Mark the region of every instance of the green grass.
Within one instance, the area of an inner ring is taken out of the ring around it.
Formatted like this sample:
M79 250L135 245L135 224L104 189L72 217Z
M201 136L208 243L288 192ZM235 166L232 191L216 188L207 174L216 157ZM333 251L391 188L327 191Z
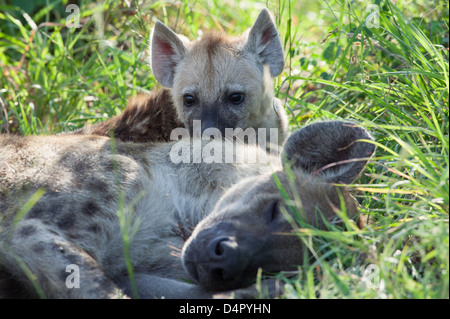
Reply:
M390 1L322 1L316 2L279 0L268 3L268 7L275 15L285 49L286 70L275 82L276 95L287 102L292 130L320 119L354 119L371 131L377 143L377 152L363 175L353 187L363 213L371 217L372 225L361 231L348 227L328 231L304 230L297 233L317 258L299 268L299 272L293 279L280 274L289 285L285 297L302 298L449 298L449 107L449 48L448 1L396 1L395 5ZM0 131L24 134L47 134L80 127L86 123L102 121L121 112L130 96L150 91L157 85L147 64L147 48L150 31L155 19L163 21L178 32L195 39L204 29L221 29L231 34L241 33L251 26L260 9L266 5L266 1L182 1L174 3L136 1L131 9L114 1L106 1L100 6L91 1L79 1L82 28L66 28L66 1L37 1L22 8L14 6L22 1L0 1ZM375 2L379 11L379 21L371 20L369 6Z

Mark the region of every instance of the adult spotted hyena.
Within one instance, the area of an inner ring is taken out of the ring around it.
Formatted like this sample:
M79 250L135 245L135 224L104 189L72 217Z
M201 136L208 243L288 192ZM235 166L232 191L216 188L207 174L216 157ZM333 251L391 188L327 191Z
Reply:
M270 272L295 269L305 255L300 240L288 233L293 232L292 215L296 209L302 222L324 229L324 221L333 222L337 220L336 209L345 207L345 213L352 219L357 213L355 202L343 185L350 183L360 174L374 150L370 135L362 128L352 123L334 121L315 123L293 133L284 146L281 160L252 145L236 144L236 152L257 152L259 162L173 164L170 160L171 147L176 143L130 143L112 140L108 137L80 135L22 137L0 134L0 296L33 297L39 295L51 298L109 298L119 296L121 290L131 296L133 291L126 260L132 265L137 291L141 297L191 298L210 297L217 291L235 292L237 296L250 284L258 269ZM288 195L301 201L294 211L284 200L274 175ZM76 271L78 288L66 280ZM290 165L295 181L293 185L284 169ZM183 279L190 279L196 284L188 284ZM208 143L224 143L216 139Z
M207 33L198 40L191 41L173 32L161 22L157 22L152 30L150 50L152 70L157 81L166 88L131 99L127 107L122 114L101 124L86 127L74 133L79 134L109 135L112 131L117 139L139 142L156 141L169 141L171 129L184 126L192 135L199 134L219 135L225 137L227 128L233 130L234 136L243 139L255 133L257 141L262 138L264 143L282 144L288 135L288 122L286 113L280 101L273 94L273 78L282 72L284 64L284 55L278 32L270 13L267 9L263 9L252 27L241 36L232 37L216 32ZM198 132L194 129L194 121L200 121ZM278 133L270 135L270 129L274 129ZM266 129L259 133L257 129Z

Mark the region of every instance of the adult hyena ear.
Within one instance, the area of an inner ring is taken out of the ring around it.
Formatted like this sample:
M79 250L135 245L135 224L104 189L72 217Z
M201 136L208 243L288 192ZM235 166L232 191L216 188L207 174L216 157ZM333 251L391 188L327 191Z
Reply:
M351 122L335 121L326 121L324 122L318 122L307 126L295 132L289 137L284 146L282 153L282 157L284 161L290 163L291 167L305 171L314 175L321 175L327 181L331 183L339 183L350 184L355 180L367 164L369 158L374 154L375 148L371 135L363 128Z
M270 13L267 9L263 9L258 16L253 26L249 31L247 42L245 46L245 51L255 54L262 67L266 64L269 66L270 72L272 77L278 76L283 71L284 65L284 56L282 46L276 26Z
M180 62L185 55L187 51L185 44L186 40L175 33L162 23L158 21L154 25L151 36L150 52L151 58L151 67L157 81L162 85L169 88L173 87L173 83L176 65Z

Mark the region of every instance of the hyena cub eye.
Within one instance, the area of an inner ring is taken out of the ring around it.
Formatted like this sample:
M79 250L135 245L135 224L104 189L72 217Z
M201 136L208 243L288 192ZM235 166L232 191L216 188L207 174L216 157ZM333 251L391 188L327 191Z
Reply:
M189 107L194 105L196 103L196 99L193 95L189 94L185 94L183 97L184 102L185 106Z
M228 97L229 102L231 102L233 104L237 105L241 104L244 100L245 95L243 94L245 93L237 92L233 92L235 93L231 93Z

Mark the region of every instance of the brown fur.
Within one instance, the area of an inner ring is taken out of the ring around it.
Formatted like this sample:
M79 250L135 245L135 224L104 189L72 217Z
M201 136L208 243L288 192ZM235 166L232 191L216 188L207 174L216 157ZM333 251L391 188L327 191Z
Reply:
M177 119L175 110L173 105L170 91L166 89L162 89L146 95L139 95L131 99L122 113L102 123L94 125L88 125L81 129L68 134L87 135L113 136L121 141L142 142L166 142L170 141L170 134L173 129L179 127L183 127L183 124Z

